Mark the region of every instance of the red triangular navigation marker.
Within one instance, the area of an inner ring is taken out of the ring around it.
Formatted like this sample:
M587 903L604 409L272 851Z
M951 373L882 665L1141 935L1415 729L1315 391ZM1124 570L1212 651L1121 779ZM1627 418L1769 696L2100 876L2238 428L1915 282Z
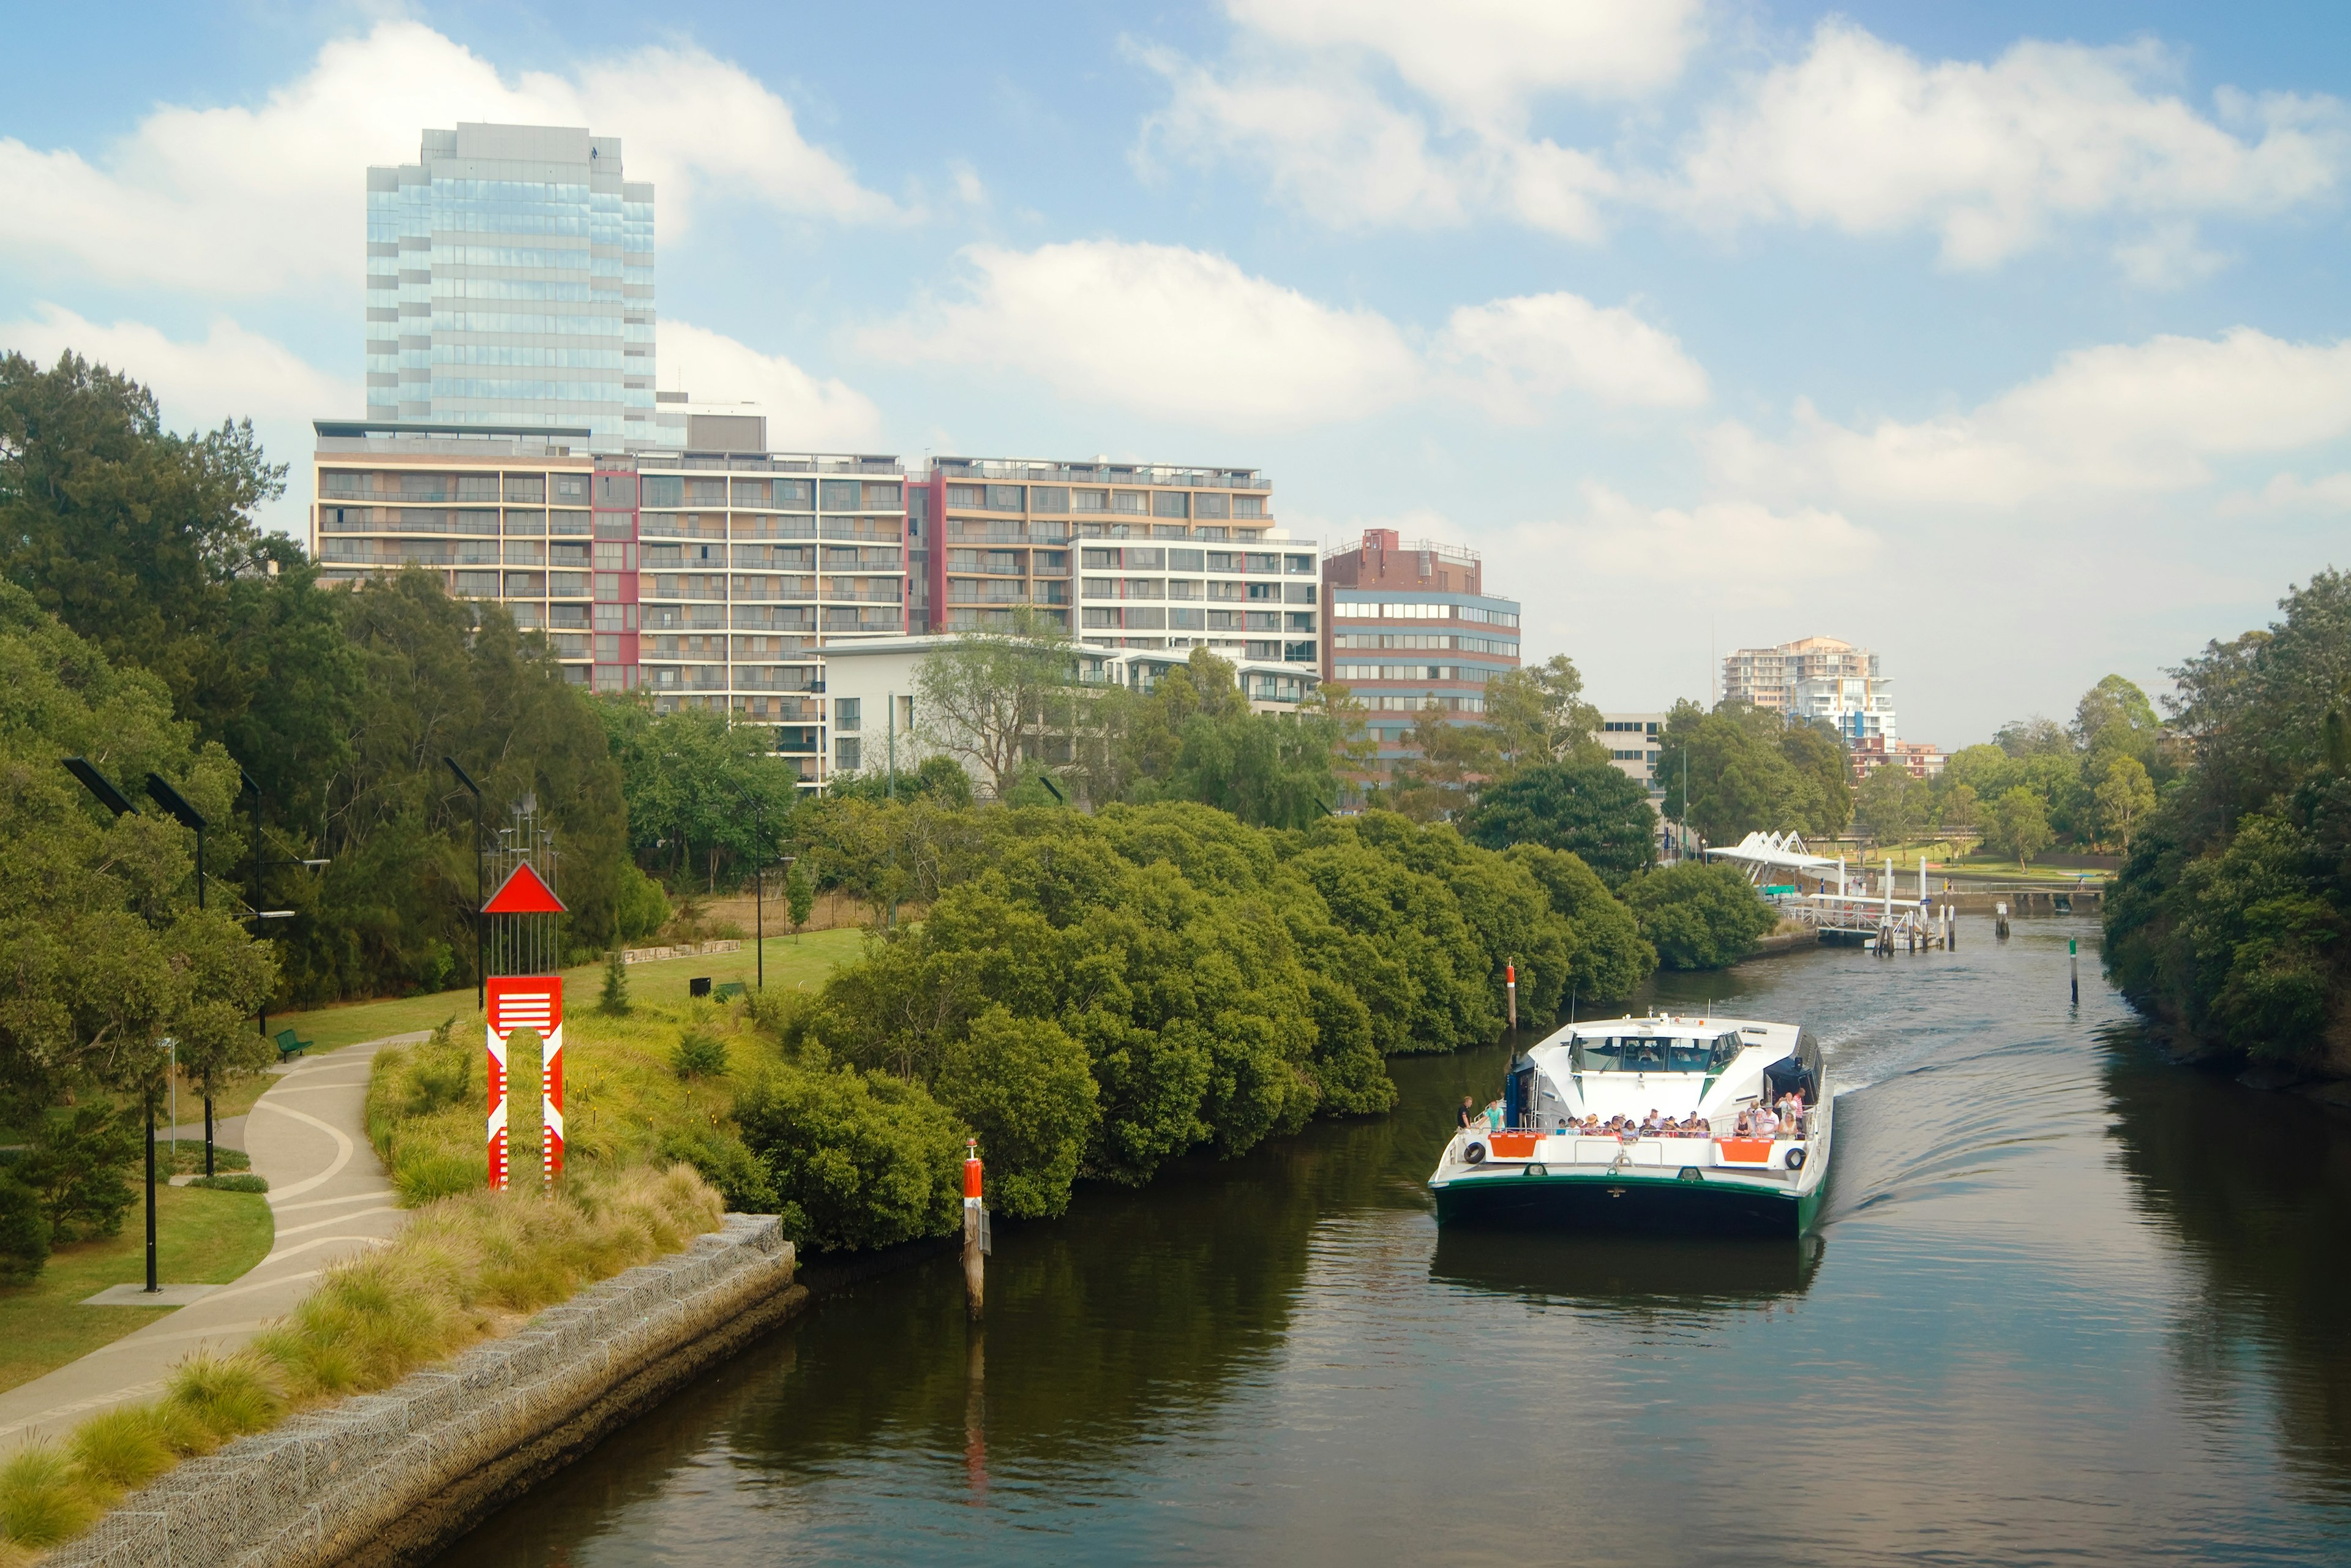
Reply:
M518 865L484 906L483 914L495 915L558 914L566 912L566 906L528 862Z

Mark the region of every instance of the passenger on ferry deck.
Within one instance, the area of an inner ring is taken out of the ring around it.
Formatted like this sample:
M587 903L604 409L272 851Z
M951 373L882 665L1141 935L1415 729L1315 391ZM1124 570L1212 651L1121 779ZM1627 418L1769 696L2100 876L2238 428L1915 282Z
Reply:
M1802 1137L1804 1108L1802 1097L1792 1089L1782 1095L1778 1103L1778 1109L1783 1127L1791 1137Z
M1758 1105L1752 1124L1754 1136L1761 1138L1777 1138L1780 1129L1780 1120L1768 1105Z
M1483 1119L1476 1110L1472 1097L1465 1095L1458 1113L1457 1127L1466 1129L1479 1124Z
M1742 1108L1736 1119L1733 1136L1742 1138L1752 1136L1754 1133L1754 1115L1751 1110Z

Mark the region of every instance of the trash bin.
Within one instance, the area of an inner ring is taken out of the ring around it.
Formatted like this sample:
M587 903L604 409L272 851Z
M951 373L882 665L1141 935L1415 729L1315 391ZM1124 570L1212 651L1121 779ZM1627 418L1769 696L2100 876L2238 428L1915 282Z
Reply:
M691 977L689 983L690 996L695 998L706 998L712 994L712 980L710 977Z

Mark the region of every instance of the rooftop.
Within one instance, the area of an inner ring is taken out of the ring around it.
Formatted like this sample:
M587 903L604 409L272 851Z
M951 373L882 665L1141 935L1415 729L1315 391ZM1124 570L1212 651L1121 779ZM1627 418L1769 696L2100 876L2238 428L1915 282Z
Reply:
M931 459L931 470L948 478L1085 484L1132 484L1262 491L1271 488L1262 471L1228 468L1040 459L941 456Z

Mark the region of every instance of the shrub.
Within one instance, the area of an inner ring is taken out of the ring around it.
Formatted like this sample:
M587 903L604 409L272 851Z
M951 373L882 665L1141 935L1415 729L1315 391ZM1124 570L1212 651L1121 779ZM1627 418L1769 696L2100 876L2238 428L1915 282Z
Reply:
M1625 896L1640 923L1644 936L1656 946L1661 963L1675 969L1712 969L1727 967L1755 949L1756 940L1777 924L1777 915L1740 873L1731 867L1687 862L1649 873L1628 884Z
M100 1103L88 1103L45 1117L34 1145L16 1167L16 1177L38 1194L55 1239L61 1241L119 1234L124 1215L137 1197L126 1173L141 1153L141 1136L127 1115Z
M235 1173L205 1176L198 1176L185 1185L190 1186L215 1190L251 1193L266 1193L269 1185L265 1177L247 1173Z
M731 1129L689 1125L668 1134L660 1145L663 1158L687 1164L721 1194L731 1211L771 1215L781 1206L769 1171Z
M79 1531L96 1512L96 1505L80 1484L66 1453L52 1442L39 1441L25 1444L0 1464L0 1535L21 1547L40 1548L57 1543Z
M597 1012L611 1017L626 1016L631 1010L625 963L622 952L615 948L606 956L602 988L597 1007Z
M658 883L632 863L623 863L620 873L617 911L618 936L623 946L640 942L653 936L670 921L674 911Z
M0 1170L0 1284L26 1284L39 1274L49 1254L53 1229L37 1194L6 1172Z
M1000 1003L976 1017L966 1038L946 1049L938 1081L938 1096L976 1134L987 1169L990 1207L1014 1218L1052 1216L1063 1212L1095 1121L1098 1092L1084 1047L1050 1020L1017 1019Z
M786 1229L795 1240L820 1251L870 1249L949 1232L958 1224L965 1128L921 1088L879 1073L776 1067L736 1103L735 1113L746 1144L771 1170Z
M726 1044L716 1037L697 1030L688 1030L683 1033L671 1059L673 1070L681 1080L688 1080L722 1074L727 1071L728 1055Z

